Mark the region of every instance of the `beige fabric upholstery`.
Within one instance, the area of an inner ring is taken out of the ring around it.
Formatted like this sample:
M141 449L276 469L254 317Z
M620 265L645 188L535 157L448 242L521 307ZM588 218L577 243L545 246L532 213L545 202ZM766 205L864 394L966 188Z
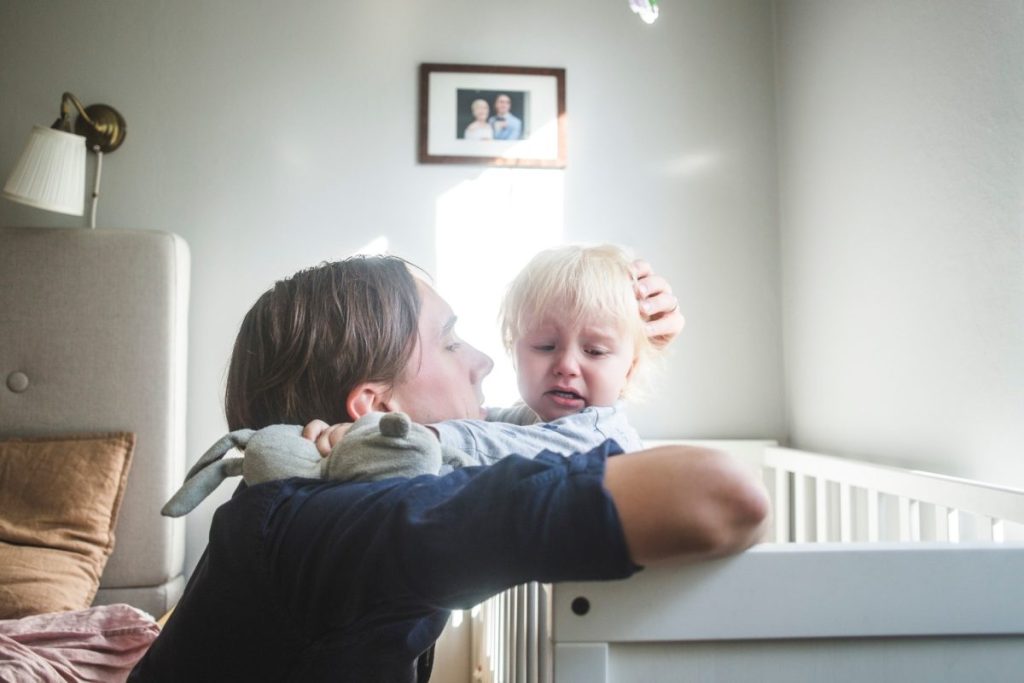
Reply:
M4 497L0 510L0 620L63 610L81 610L89 607L96 595L103 572L115 543L116 522L130 470L135 438L131 432L0 439L0 494Z
M33 228L0 228L0 437L119 431L134 432L137 436L134 459L116 529L116 547L105 569L95 605L124 601L158 616L175 603L183 587L184 521L162 518L158 510L179 486L185 470L185 396L189 252L180 236L154 231Z

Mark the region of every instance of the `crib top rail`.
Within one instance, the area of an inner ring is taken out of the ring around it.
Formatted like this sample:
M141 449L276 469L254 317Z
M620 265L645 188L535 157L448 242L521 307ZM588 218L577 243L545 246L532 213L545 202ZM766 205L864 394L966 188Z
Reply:
M956 635L1024 635L1024 593L1019 590L1020 577L1024 575L1024 544L855 543L760 545L741 555L699 564L665 564L648 568L625 581L564 583L554 585L553 614L557 642L635 642L807 638L880 637L914 637Z

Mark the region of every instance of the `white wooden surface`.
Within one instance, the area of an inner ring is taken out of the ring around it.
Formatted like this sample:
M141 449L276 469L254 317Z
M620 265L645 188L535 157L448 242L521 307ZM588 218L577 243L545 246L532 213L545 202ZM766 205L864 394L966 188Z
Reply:
M840 682L871 681L1021 681L1024 677L1024 542L1005 543L1006 526L1024 522L1024 491L779 448L772 441L651 441L646 445L682 444L708 446L729 452L765 482L777 506L771 536L780 543L763 544L737 556L700 564L667 564L649 567L626 581L560 584L553 587L554 680L560 683L691 681ZM591 609L580 617L569 606L576 597L587 597ZM516 675L495 680L524 680ZM907 542L877 542L897 538Z
M651 567L623 582L559 584L554 587L555 683L665 683L688 682L729 683L755 681L762 683L898 683L1018 682L1024 679L1024 544L897 544L846 544L762 545L738 556L704 564ZM587 597L591 607L583 617L572 613L569 604L577 597ZM573 653L563 668L561 652Z
M604 643L568 643L555 645L555 682L599 682L608 680L608 646Z
M1024 676L1024 639L1017 637L943 637L915 639L905 638L835 640L823 639L616 644L608 647L607 677L603 678L559 678L558 683L973 683L1020 683Z
M1024 635L1024 544L851 544L763 545L735 557L698 564L649 567L625 581L569 583L554 585L554 634L556 643L671 641L966 635ZM573 599L583 596L590 601L590 611L582 617L571 612L570 605Z

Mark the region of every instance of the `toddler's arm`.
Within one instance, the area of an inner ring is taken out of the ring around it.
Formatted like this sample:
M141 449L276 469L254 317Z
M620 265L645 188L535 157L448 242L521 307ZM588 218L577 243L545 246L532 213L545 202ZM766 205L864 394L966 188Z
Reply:
M480 420L451 420L429 425L437 434L443 446L465 452L483 464L491 464L510 454L515 454L530 458L546 450L566 455L588 451L609 439L614 440L625 453L643 448L639 436L626 420L624 412L619 407L589 407L579 413L563 417L551 422L520 425Z
M498 422L524 426L538 423L540 420L536 413L524 403L520 402L508 408L487 408L486 421L491 422Z

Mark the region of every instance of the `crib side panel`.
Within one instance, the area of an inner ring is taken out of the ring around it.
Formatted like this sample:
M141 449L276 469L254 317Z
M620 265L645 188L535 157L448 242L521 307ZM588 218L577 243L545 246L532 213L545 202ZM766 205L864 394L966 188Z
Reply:
M1002 541L1024 539L1024 491L991 484L784 448L766 447L763 453L764 478L772 483L774 527L773 541L783 542L922 541Z
M556 683L577 683L581 681L643 681L647 683L677 683L681 681L728 683L739 681L757 681L761 683L842 683L927 681L931 683L962 683L966 681L984 681L988 683L1018 683L1024 668L1024 638L1017 636L987 637L895 638L879 639L820 639L662 643L623 643L607 647L606 678L577 678L560 668L556 669Z
M761 545L741 555L705 563L652 566L624 581L566 583L553 586L553 626L555 642L631 642L833 638L1024 635L1024 594L1019 587L1024 571L1024 544L912 544L847 544ZM580 598L586 600L587 610L583 615L572 611L572 602Z

